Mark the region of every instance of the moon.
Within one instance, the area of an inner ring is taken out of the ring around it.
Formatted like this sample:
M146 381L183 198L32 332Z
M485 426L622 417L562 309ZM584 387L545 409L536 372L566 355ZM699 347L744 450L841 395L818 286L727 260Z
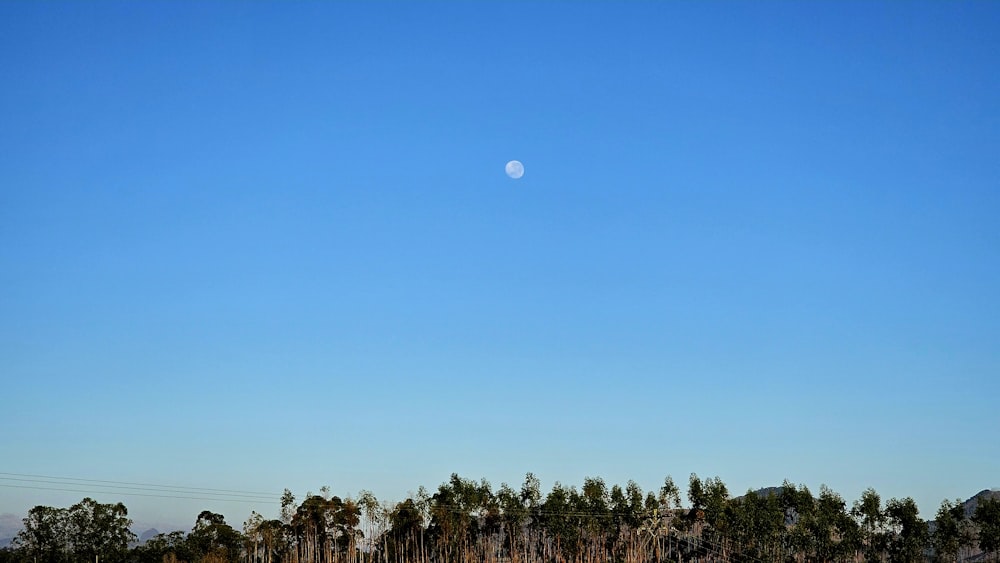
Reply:
M505 167L505 171L508 176L513 179L517 179L521 178L524 174L524 166L520 161L516 160L512 160L507 163Z

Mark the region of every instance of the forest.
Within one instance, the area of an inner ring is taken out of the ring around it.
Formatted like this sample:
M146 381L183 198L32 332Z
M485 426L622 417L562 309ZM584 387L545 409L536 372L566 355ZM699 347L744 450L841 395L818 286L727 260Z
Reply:
M102 504L88 498L68 508L37 506L30 510L11 548L0 551L0 563L544 563L761 562L845 562L1000 561L1000 493L985 491L968 502L943 500L932 521L921 520L916 503L910 498L884 500L871 488L850 505L826 485L816 495L805 486L790 483L733 497L719 477L703 479L692 473L684 493L669 475L658 489L645 492L634 482L609 486L600 478L586 478L580 487L557 484L544 494L538 478L529 472L520 488L463 478L455 473L432 493L424 488L400 502L383 502L366 490L354 497L333 495L327 486L298 500L287 488L282 496L280 516L270 520L253 511L238 530L222 515L206 510L197 515L191 532L174 531L138 543L124 504Z

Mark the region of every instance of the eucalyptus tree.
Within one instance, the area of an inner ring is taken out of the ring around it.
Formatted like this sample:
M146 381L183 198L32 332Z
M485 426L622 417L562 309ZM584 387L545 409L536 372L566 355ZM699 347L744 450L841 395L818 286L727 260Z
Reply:
M198 516L191 532L186 539L186 543L192 554L193 561L207 563L237 563L241 557L241 546L244 542L242 534L226 523L223 515L205 509Z
M543 532L542 543L542 559L560 561L574 559L579 550L580 540L580 513L577 508L582 504L580 494L572 487L566 487L557 481L547 495L538 510L540 526Z
M32 563L56 563L66 560L69 552L69 542L67 534L67 510L63 509L39 505L32 508L23 520L23 527L17 534L13 541L13 546L24 554L28 561Z
M425 487L422 485L418 487L415 499L414 499L418 513L420 517L420 539L419 552L420 556L419 561L422 563L427 561L428 556L427 547L425 539L427 527L429 526L430 520L431 495Z
M620 485L616 484L611 486L609 493L609 505L610 517L613 527L612 536L611 555L616 560L622 560L628 558L628 547L626 543L628 525L627 521L629 514L629 504L626 492Z
M539 511L542 504L542 496L540 480L532 472L527 472L520 490L520 497L521 503L528 515L528 523L522 526L525 562L531 556L537 556L541 554L543 533Z
M373 558L377 558L381 537L384 532L384 522L382 518L382 513L379 501L371 491L363 490L359 493L357 503L362 512L364 520L364 525L362 529L364 539L365 549Z
M109 504L101 504L88 497L69 508L67 515L67 534L77 560L83 563L91 561L98 563L102 560L111 563L123 559L127 552L129 543L135 540L135 535L129 530L133 521L127 517L128 511L123 503Z
M440 485L437 492L429 498L429 512L430 519L428 531L434 540L435 546L463 560L482 560L497 556L503 545L502 522L500 504L492 492L492 485L484 478L478 482L453 474L448 482Z
M682 520L678 518L681 508L681 492L679 487L675 483L669 474L664 479L663 485L659 488L658 495L658 499L664 521L662 534L670 539L673 530Z
M759 494L749 490L744 496L730 501L727 507L727 520L729 524L729 536L738 551L736 559L754 561L773 561L781 559L783 554L782 541L785 524L785 514L777 494Z
M626 482L625 497L626 502L623 523L625 524L623 537L619 539L625 546L628 560L635 561L639 559L644 541L641 529L647 517L643 492L640 486L633 480Z
M127 516L127 509L123 503L101 504L88 497L67 509L38 506L34 507L23 521L24 526L15 539L15 544L34 563L50 563L74 561L84 563L104 561L110 563L122 560L127 553L129 543L135 540L135 536L129 529L132 522Z
M703 532L706 525L705 520L705 510L708 500L704 484L696 473L690 473L686 496L691 507L685 511L684 517L678 520L677 524L680 524L685 532L684 541L678 544L678 548L684 558L700 557L706 553L703 538Z
M493 560L498 559L502 556L503 548L503 540L502 513L499 500L492 490L491 484L484 478L479 482L479 487L476 491L477 515L479 524L478 532L485 541L481 542L481 554L482 560Z
M296 512L295 497L289 489L285 488L280 498L281 511L280 513L282 522L286 524L290 524Z
M841 496L825 485L821 485L820 494L815 501L815 507L808 524L814 538L813 544L815 558L820 561L843 561L853 558L858 551L861 544L859 527L846 510L846 503Z
M422 485L416 494L390 506L379 504L370 492L364 490L357 503L358 508L363 511L367 525L367 529L374 530L374 541L368 541L366 550L372 555L371 560L422 561L428 560L429 554L425 540L427 529L432 520L432 510L435 501ZM444 510L443 505L436 508Z
M421 554L419 541L422 534L423 524L423 519L417 504L411 497L404 501L396 504L390 516L390 535L387 554L390 560L403 561L417 561Z
M940 562L954 562L958 560L958 555L963 543L962 534L962 525L965 519L964 509L960 500L952 502L946 499L941 504L936 514L934 531L931 535L931 541L934 551L934 560Z
M597 557L599 552L601 557L606 557L607 550L613 547L614 543L618 538L618 533L609 514L609 493L605 482L599 477L586 477L582 487L581 507L583 528L582 534L591 558Z
M264 558L262 554L261 527L264 521L263 516L253 510L243 525L243 535L245 543L245 552L249 563L262 563Z
M985 552L991 555L993 559L997 560L1000 553L1000 499L995 498L980 500L972 517L973 522L977 523L979 534L979 547Z
M680 489L674 482L671 476L669 475L664 478L664 483L659 490L658 499L664 510L674 511L680 509L681 505Z
M262 520L254 529L260 552L259 563L281 563L290 560L290 554L292 546L292 536L290 526L279 520Z
M796 486L786 480L781 487L779 498L784 511L785 525L785 545L795 561L804 561L815 553L815 538L811 529L815 517L816 501L808 487L804 485Z
M703 510L707 503L707 496L701 479L694 473L690 473L687 496L689 502L690 502L692 511L696 513Z
M448 561L460 560L465 561L473 557L476 553L489 548L484 546L478 541L482 535L486 537L499 530L499 512L494 503L488 482L484 480L478 483L453 474L448 482L440 485L437 492L431 498L429 534L438 553Z
M505 483L502 483L496 494L496 500L499 506L501 518L501 530L503 537L503 545L507 555L513 563L521 563L527 560L527 539L524 534L530 515L529 508L523 504L520 494Z
M687 524L704 549L714 553L725 558L726 509L729 499L728 489L719 477L710 478L703 481L693 472L690 476L687 496L691 504L691 509L687 516Z
M862 493L861 498L853 504L851 514L859 524L861 536L861 549L866 561L884 561L888 543L887 517L882 507L880 495L872 488L868 488Z
M327 514L328 506L327 500L318 495L307 495L306 499L298 506L291 520L291 527L295 535L298 561L305 563L328 563L330 559L327 555L331 550L326 546L329 539L328 530Z
M466 525L462 518L462 514L458 506L457 496L454 490L447 484L442 484L432 497L431 510L431 521L428 532L434 547L434 551L446 560L456 560L461 541L461 536L465 533Z
M908 563L922 560L925 549L928 545L928 527L926 522L919 518L919 510L913 498L908 497L903 499L891 499L887 502L885 513L892 533L889 539L889 557L892 562Z
M131 550L129 561L136 563L166 563L189 562L195 559L187 541L186 534L182 531L174 531L169 533L159 533Z
M729 493L727 488L723 481L717 476L704 481L704 499L705 520L714 529L724 535L727 526L726 517L726 509L729 499Z
M334 561L340 561L344 554L353 555L357 549L358 539L361 533L358 527L361 519L361 509L356 502L349 498L342 499L338 496L333 496L327 500L326 508L327 518L327 536L332 542L332 553Z

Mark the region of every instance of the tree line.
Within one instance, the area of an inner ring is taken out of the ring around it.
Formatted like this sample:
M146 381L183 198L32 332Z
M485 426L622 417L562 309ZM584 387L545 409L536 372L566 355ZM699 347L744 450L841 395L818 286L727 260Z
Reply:
M587 478L580 487L556 484L544 495L538 479L530 472L518 489L503 483L496 491L486 479L476 481L453 474L432 493L423 488L401 502L381 502L368 490L354 498L332 495L326 486L317 494L307 493L300 503L287 488L281 498L280 515L270 520L253 511L239 531L226 523L224 515L201 511L191 531L160 534L138 545L124 504L100 504L88 498L69 508L33 507L11 549L0 551L0 563L623 563L740 561L745 562L896 562L1000 560L1000 498L982 498L971 515L960 500L942 502L933 521L923 521L912 498L882 500L874 489L867 489L850 507L840 495L823 485L816 496L805 486L788 483L733 498L721 479L689 476L684 504L681 490L668 475L659 489L644 492L635 482L609 486L600 478Z

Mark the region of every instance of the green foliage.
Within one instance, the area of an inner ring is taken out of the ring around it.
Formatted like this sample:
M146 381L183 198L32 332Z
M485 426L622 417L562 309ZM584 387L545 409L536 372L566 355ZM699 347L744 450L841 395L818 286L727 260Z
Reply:
M841 496L822 484L820 491L820 496L816 499L815 508L808 524L815 538L815 554L817 559L825 561L846 560L861 547L861 534L857 523L851 518L846 509L846 503Z
M14 540L14 546L22 551L27 559L40 563L52 563L63 560L70 547L67 539L68 513L67 509L62 509L44 506L34 506L23 520L23 527Z
M101 504L88 497L67 509L39 506L34 507L23 521L24 527L15 540L15 544L32 561L43 563L74 561L81 563L104 562L113 563L124 559L129 543L136 538L129 529L132 522L127 516L127 509L122 503L112 504Z
M697 511L703 509L707 503L707 496L700 478L695 473L691 473L689 480L689 484L687 497L692 506L692 510Z
M576 509L582 503L578 501L579 496L574 487L566 488L557 481L540 506L540 526L543 532L553 541L555 550L565 557L573 558L577 550L580 529L579 516Z
M962 546L968 543L970 539L965 532L964 522L965 518L964 509L960 500L953 501L943 500L936 514L936 528L931 539L935 554L935 560L942 562L955 561Z
M927 523L919 518L919 511L916 504L911 497L900 499L892 499L887 503L885 513L890 526L894 533L889 541L889 554L891 562L907 563L922 560L924 551L928 544L929 535Z
M415 499L409 498L395 506L390 516L391 529L387 544L387 552L390 560L400 560L405 559L407 554L419 553L419 541L423 533L423 517Z
M9 547L0 548L0 563L20 563L22 558L20 553L16 549Z
M183 531L175 531L167 534L161 533L148 540L142 545L133 548L130 559L133 563L160 563L166 561L181 561L188 562L193 561L194 558Z
M985 552L997 555L1000 550L1000 499L994 498L990 498L980 501L972 517L973 522L977 524L979 528L979 547Z
M484 480L478 483L452 474L449 482L441 485L431 500L429 535L434 543L450 557L466 558L479 546L478 541L481 535L499 532L500 525L499 513L489 483Z
M717 476L716 477L705 480L703 490L705 517L707 523L718 531L725 531L727 527L726 509L729 498L728 489L722 480Z
M661 505L666 509L675 509L680 508L681 505L680 490L671 477L667 476L664 481L663 485L660 489L658 499Z
M303 563L327 563L333 559L336 554L355 550L360 532L357 528L361 520L361 507L350 499L346 500L336 496L329 499L319 495L307 495L306 499L296 509L287 528L294 540L296 557Z
M285 488L280 499L281 507L281 520L286 524L290 524L295 512L295 498L291 491Z
M194 527L186 540L186 549L193 562L219 563L221 562L238 563L240 557L243 540L242 534L227 524L223 515L206 510L201 512L198 516Z
M785 480L779 497L784 509L786 522L789 526L787 541L793 552L807 554L815 554L817 538L812 535L815 530L814 520L815 500L807 486L802 485L797 487Z
M853 504L851 513L860 527L862 550L866 561L880 561L888 545L889 535L886 526L887 519L882 507L880 495L873 488L868 488L862 494L861 498Z
M762 560L777 560L782 550L782 535L785 530L785 514L778 497L774 495L761 496L749 490L745 496L727 503L727 520L729 524L730 537L737 549L741 559L753 561Z
M454 474L431 495L422 486L418 494L393 505L378 502L370 492L363 491L356 501L332 495L327 487L297 503L289 490L282 495L282 518L268 520L255 512L245 521L242 533L229 526L222 515L207 510L199 513L190 533L161 534L128 551L125 546L132 540L125 505L102 505L88 498L69 508L35 507L29 513L11 551L0 552L0 563L120 563L185 563L436 563L443 562L578 563L732 561L792 561L808 563L848 561L911 562L925 560L932 545L937 561L955 561L964 546L971 546L975 532L982 550L995 554L1000 550L1000 500L983 500L972 519L966 519L961 502L942 502L932 538L912 498L892 499L883 505L876 491L868 488L849 510L842 496L822 484L817 497L805 486L785 482L782 487L732 498L721 477L702 479L691 473L687 494L690 505L682 510L679 490L669 476L658 490L644 492L635 481L610 486L600 477L587 477L579 489L557 483L543 496L538 479L529 472L519 490L504 484L494 493L487 480L473 481Z

